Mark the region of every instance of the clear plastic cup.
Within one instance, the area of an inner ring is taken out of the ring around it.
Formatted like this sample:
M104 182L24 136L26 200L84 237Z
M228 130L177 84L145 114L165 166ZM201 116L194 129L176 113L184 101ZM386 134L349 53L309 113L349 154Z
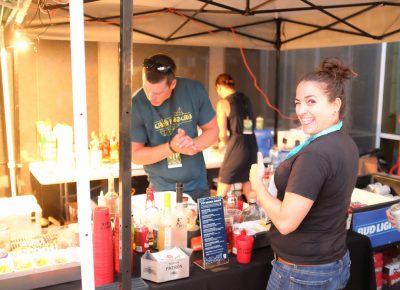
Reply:
M396 228L399 232L400 230L400 203L396 203L398 204L395 204L390 207L390 211L392 215L393 216L396 223Z

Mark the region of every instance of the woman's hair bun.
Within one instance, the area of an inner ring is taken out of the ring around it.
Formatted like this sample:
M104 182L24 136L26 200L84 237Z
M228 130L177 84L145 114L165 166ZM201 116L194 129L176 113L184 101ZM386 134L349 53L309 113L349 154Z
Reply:
M357 76L358 75L354 72L346 65L340 60L337 58L326 58L321 62L320 67L316 70L320 73L325 73L329 75L334 79L343 81L344 80L351 79Z
M216 85L224 85L233 88L235 84L235 82L233 78L228 74L226 73L221 73L216 79Z

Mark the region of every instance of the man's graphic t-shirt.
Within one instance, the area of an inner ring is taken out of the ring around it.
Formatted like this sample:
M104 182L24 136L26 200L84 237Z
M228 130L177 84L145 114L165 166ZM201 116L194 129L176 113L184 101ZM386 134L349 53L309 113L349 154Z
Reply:
M215 116L215 112L212 106L207 93L203 86L198 82L193 80L182 78L177 78L177 84L171 97L158 107L154 107L147 98L142 88L136 92L132 100L132 127L131 142L143 143L147 146L151 147L166 143L176 134L178 128L184 129L187 135L193 138L198 137L197 126L201 126L207 124ZM201 152L193 156L181 155L182 163L182 167L172 169L168 167L167 158L154 164L144 166L145 171L148 175L151 183L156 191L160 191L175 190L175 183L179 181L183 183L185 193L198 192L208 189L207 179L204 158Z

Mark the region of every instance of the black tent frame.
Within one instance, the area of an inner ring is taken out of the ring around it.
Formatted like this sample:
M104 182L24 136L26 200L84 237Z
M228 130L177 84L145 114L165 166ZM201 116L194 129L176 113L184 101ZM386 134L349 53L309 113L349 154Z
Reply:
M386 6L400 7L400 3L388 1L381 1L361 3L351 3L336 5L316 5L308 0L299 0L308 6L280 9L272 9L262 10L261 7L272 1L268 0L261 4L251 7L251 0L244 1L245 7L240 9L214 1L208 0L196 0L205 4L200 9L185 9L165 8L133 13L133 21L135 21L135 17L163 12L186 18L175 30L166 37L154 33L149 30L141 30L133 27L131 31L141 34L169 43L182 39L205 35L209 33L215 33L229 31L232 27L236 34L273 45L276 50L280 50L282 45L319 32L325 30L383 41L388 37L394 34L400 33L400 28L391 30L380 35L374 35L350 23L349 20L366 13L371 10L379 7ZM284 12L310 11L317 10L333 19L333 22L326 25L318 25L301 21L297 21L282 17L273 18L260 21L249 21L248 23L229 27L225 27L201 19L201 14L233 14L251 17L257 15L269 16ZM276 28L275 39L267 39L251 34L238 31L245 27L251 27L269 23ZM283 41L281 39L282 26L286 23L290 23L312 28L313 30L298 35ZM175 36L192 20L214 28L211 31L187 34ZM115 26L121 26L113 21L121 16L115 15L104 17L99 17L85 13L86 21L98 21ZM332 12L336 9L347 8L355 8L360 7L360 10L342 18L337 16ZM54 5L44 5L43 9L49 11L55 9L68 9L68 4L56 4ZM39 25L29 25L23 28L36 28L47 27L49 24L44 23ZM69 25L68 21L54 22L50 26ZM333 28L339 23L343 24L350 29L343 29ZM207 6L215 6L224 10L218 10L206 9ZM98 0L84 0L85 4L100 1Z

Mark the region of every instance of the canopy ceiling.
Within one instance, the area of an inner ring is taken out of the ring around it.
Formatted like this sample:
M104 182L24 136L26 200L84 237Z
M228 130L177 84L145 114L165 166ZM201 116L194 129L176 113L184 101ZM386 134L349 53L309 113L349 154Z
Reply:
M400 41L400 0L391 1L333 0L202 0L134 0L133 27L133 41L139 43L150 43L184 45L238 47L238 40L243 48L278 49L283 50L303 48L335 46ZM21 28L31 36L46 39L69 39L69 1L59 0L36 0L31 3ZM90 41L102 41L115 42L120 40L120 0L84 0L85 24L85 40Z
M31 2L31 0L0 0L0 13L1 27L5 27L9 25L13 20L17 23L20 24L22 21Z

